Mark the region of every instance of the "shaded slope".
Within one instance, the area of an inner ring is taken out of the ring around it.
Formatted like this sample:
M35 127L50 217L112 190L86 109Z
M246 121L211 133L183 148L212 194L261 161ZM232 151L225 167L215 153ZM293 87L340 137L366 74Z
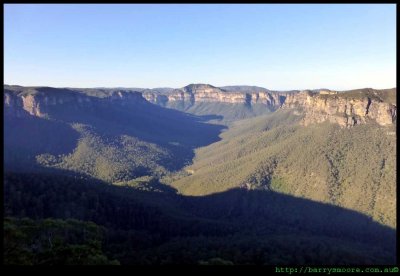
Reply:
M367 264L393 264L395 260L395 231L374 222L369 218L356 212L332 206L293 197L269 191L235 189L225 192L202 197L191 197L181 196L171 192L144 192L125 187L116 187L93 180L58 176L31 174L6 174L5 185L5 215L17 217L25 216L35 219L52 217L64 219L73 218L85 221L89 220L107 228L107 236L104 247L107 257L118 260L123 264L140 264L185 263L194 264L214 258L221 258L237 264Z
M5 159L6 169L24 169L37 167L38 163L48 167L54 167L84 173L108 181L127 180L144 175L160 175L179 169L193 158L193 149L217 141L222 127L204 123L202 118L153 105L144 100L139 93L116 92L110 96L88 96L71 89L39 88L24 88L12 87L15 90L5 89L5 126L4 133L6 154Z
M36 165L35 157L43 153L47 153L53 155L57 155L72 152L78 143L79 133L72 128L67 123L48 120L27 115L25 118L18 118L4 117L4 157L5 169L9 168L23 170L34 169Z

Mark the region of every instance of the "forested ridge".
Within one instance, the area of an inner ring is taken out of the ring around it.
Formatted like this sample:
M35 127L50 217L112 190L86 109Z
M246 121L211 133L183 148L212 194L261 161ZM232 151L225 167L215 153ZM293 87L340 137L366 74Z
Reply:
M165 177L163 181L170 184L184 194L203 195L219 192L236 187L245 187L249 189L265 189L352 209L371 216L374 220L396 228L396 145L395 126L381 127L376 124L359 125L350 129L343 129L336 125L326 122L305 127L298 125L301 115L295 115L292 110L279 110L272 114L236 122L230 129L222 133L220 141L196 150L192 165L184 167L184 171Z
M86 227L93 229L104 229L104 235L97 235L93 241L74 239L74 254L79 254L88 250L94 254L89 256L90 262L121 264L204 264L218 262L229 264L387 264L394 263L395 231L374 222L369 218L356 212L268 191L250 191L238 189L203 197L182 196L170 190L144 191L129 187L118 187L96 180L61 175L7 173L5 180L5 215L8 229L17 235L28 237L34 232L44 238L50 230L43 226L51 224L57 234L57 228L71 227L73 232ZM5 241L8 263L26 263L37 264L44 260L50 263L69 263L58 256L59 252L70 252L69 245L57 251L45 246L37 252L37 241L30 239L19 239L15 247L15 237L6 231ZM69 240L70 236L61 235L60 246ZM71 218L83 222L71 222ZM46 243L41 237L39 243ZM35 219L30 221L22 218Z

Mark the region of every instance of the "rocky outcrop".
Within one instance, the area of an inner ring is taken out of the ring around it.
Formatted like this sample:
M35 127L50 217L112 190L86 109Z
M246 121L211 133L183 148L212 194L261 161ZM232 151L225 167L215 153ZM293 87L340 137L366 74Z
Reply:
M165 104L169 102L180 102L187 106L203 102L225 103L232 104L244 104L250 106L254 104L264 104L271 108L275 109L281 106L286 95L285 93L272 92L268 91L262 91L256 92L252 91L248 92L234 92L205 84L192 84L180 89L176 89L171 92L161 94L149 90L143 92L143 97L150 102L157 104Z
M396 105L384 101L377 96L371 97L367 94L363 94L337 93L314 93L310 91L303 91L296 94L288 95L282 107L283 109L294 108L302 108L304 117L301 123L306 126L312 124L327 121L338 124L342 127L351 127L358 124L364 124L371 120L383 126L393 124L396 120L397 116Z
M143 91L142 94L143 98L152 103L157 104L162 106L166 106L165 105L169 100L168 96L164 95L163 95L149 91Z
M46 102L40 97L33 95L17 95L14 93L4 92L4 107L5 115L15 116L16 117L23 117L29 115L40 117L46 117L46 111L45 113L46 106L53 103L48 101L48 98L46 98Z
M49 88L28 88L22 87L12 89L4 88L4 111L6 116L24 117L25 116L34 116L43 118L48 117L52 108L57 108L60 106L67 106L70 108L87 108L96 105L105 105L114 104L127 105L134 102L146 101L139 92L116 91L111 93L108 97L100 98L86 95L73 90Z
M197 103L215 103L242 104L250 107L254 105L262 104L261 108L275 110L279 108L288 109L295 109L296 114L304 116L301 122L305 126L326 121L338 124L342 127L351 127L358 124L363 124L373 121L383 126L391 125L397 120L397 110L395 98L396 89L379 90L363 89L347 92L338 92L327 90L322 90L295 92L274 92L264 89L257 92L254 87L247 93L242 90L234 92L205 84L192 84L179 89L161 91L147 90L139 92L117 89L110 89L105 92L92 89L89 94L86 90L43 87L4 86L4 100L5 114L18 117L27 116L48 117L52 110L57 110L61 105L69 108L91 108L97 105L128 105L147 101L158 105L171 107L173 103L178 103L178 106L189 107Z

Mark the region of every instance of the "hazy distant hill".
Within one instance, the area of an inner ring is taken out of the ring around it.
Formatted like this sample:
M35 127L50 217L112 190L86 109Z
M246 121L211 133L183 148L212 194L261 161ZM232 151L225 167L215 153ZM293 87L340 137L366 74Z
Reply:
M234 86L223 86L219 88L221 88L228 91L237 92L258 92L267 92L271 91L267 89L262 87L245 85L238 85Z
M217 122L224 123L229 123L233 121L266 114L279 108L284 101L285 93L281 93L271 92L264 88L260 88L253 86L228 86L219 88L208 84L191 84L182 88L166 92L156 92L149 90L143 91L143 96L150 102L166 107L179 110L197 115L214 115Z

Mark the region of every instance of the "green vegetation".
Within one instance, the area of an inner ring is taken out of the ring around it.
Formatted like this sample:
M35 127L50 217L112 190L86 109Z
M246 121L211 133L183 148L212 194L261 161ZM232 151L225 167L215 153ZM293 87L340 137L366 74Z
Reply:
M145 191L125 186L119 187L93 179L47 174L24 174L6 173L4 184L4 210L7 217L5 221L5 259L7 264L117 264L116 260L123 265L130 264L325 264L337 265L355 264L393 264L395 260L395 231L374 222L358 213L332 206L267 191L237 189L204 197L181 196L167 189L161 191Z
M128 181L139 177L148 175L160 177L171 171L179 170L193 158L193 149L213 142L218 139L218 135L223 127L204 123L202 118L174 110L163 108L149 103L139 97L132 100L127 99L115 102L106 101L94 96L86 98L84 106L75 101L55 106L40 103L46 110L48 118L41 118L29 115L19 105L20 113L27 115L21 117L15 116L11 113L5 117L5 164L7 169L23 171L34 171L48 169L62 169L67 172L87 175L110 182ZM43 96L58 95L73 97L76 93L70 89L40 88L26 88L16 87L16 93L30 93L32 89Z
M86 174L110 182L129 180L141 176L149 174L158 175L165 174L167 170L160 165L161 161L170 158L170 152L154 144L141 141L134 137L123 135L115 138L110 142L93 132L87 127L83 125L74 125L74 127L81 135L76 148L71 154L59 157L60 162L56 162L56 157L48 154L37 156L37 160L40 164Z
M363 89L358 89L346 91L341 91L334 95L318 95L318 97L325 98L331 98L336 97L350 99L361 99L370 98L379 102L384 102L396 105L396 88L378 90L370 88L365 88Z
M46 118L9 116L5 117L5 165L6 171L4 191L6 263L11 264L187 264L214 265L255 264L393 264L395 255L396 201L396 134L395 126L382 127L372 122L347 129L326 122L306 127L299 125L301 118L291 110L279 110L271 114L262 104L254 107L216 103L199 103L189 107L173 107L203 116L198 116L160 107L138 99L110 104L101 100L112 90L95 90L81 93L90 95L98 101L87 106L75 105L49 106ZM8 87L16 93L64 93L71 96L71 89ZM383 101L393 101L392 93L368 91ZM359 90L338 95L353 97L359 95ZM218 122L230 126L225 132Z
M390 131L395 132L395 127L385 128L375 125L360 125L350 129L340 129L337 125L326 123L304 127L298 125L299 117L293 116L291 111L280 110L271 115L237 122L232 128L221 135L222 140L218 142L197 150L193 164L185 169L193 174L163 178L164 183L169 183L185 195L202 195L225 191L234 187L240 187L270 189L296 196L333 204L355 210L371 216L375 220L392 227L396 227L396 194L395 190L396 168L396 139L394 135L386 135Z
M194 104L194 105L184 109L185 112L191 113L197 115L208 115L212 114L218 116L222 116L222 118L215 120L215 122L227 124L238 120L254 117L270 113L271 111L266 105L262 104L255 104L250 106L243 104L235 104L212 102L200 102Z
M101 228L92 222L83 222L72 219L62 220L56 219L34 220L26 218L19 219L10 217L4 219L3 233L4 241L4 264L13 265L117 265L120 263L116 260L112 261L107 258L102 251L101 244L103 241L103 234Z
M290 187L288 187L286 182L282 179L278 177L274 176L272 176L270 181L269 185L272 190L279 191L284 193L288 193Z

